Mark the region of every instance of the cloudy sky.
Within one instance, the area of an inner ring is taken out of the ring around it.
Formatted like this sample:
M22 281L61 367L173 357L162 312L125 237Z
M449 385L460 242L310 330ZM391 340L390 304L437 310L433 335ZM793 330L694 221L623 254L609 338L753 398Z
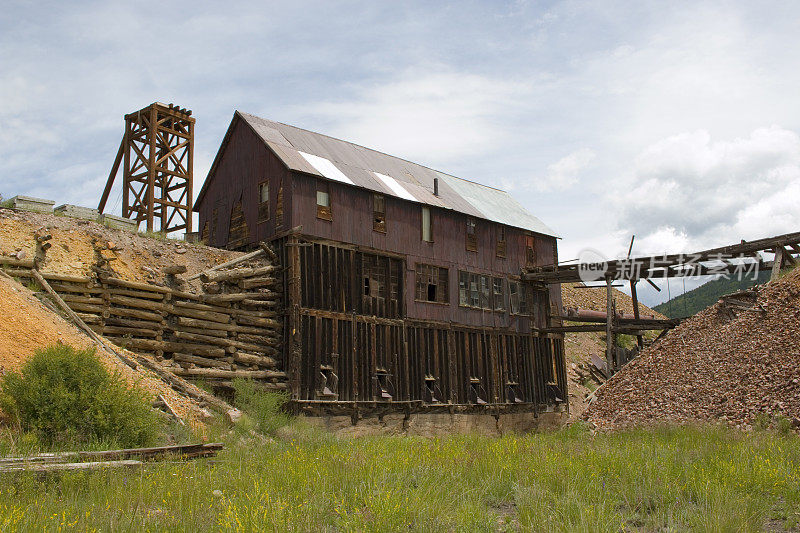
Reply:
M625 253L631 234L636 234L635 254L688 251L800 229L800 2L614 2L610 1L360 2L20 2L4 0L0 16L0 195L29 194L82 205L96 205L122 135L123 115L156 101L173 102L192 109L197 120L195 175L204 178L235 109L353 141L465 178L512 191L522 204L562 235L561 259L576 258L581 249L592 246L612 256ZM109 203L120 209L116 190Z

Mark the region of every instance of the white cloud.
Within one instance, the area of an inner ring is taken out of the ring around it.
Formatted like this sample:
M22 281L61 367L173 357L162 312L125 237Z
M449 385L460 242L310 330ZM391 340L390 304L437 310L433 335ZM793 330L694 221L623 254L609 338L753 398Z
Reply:
M530 184L538 191L563 191L569 189L578 182L579 174L596 158L596 154L593 150L586 148L582 148L573 152L547 167L547 174L543 180L536 180Z
M642 242L655 251L685 251L720 245L743 238L752 239L795 230L800 227L800 212L797 201L800 196L800 136L795 132L774 126L755 130L749 136L728 141L712 141L707 131L687 132L664 139L646 148L637 158L633 173L615 188L620 225L642 236ZM657 242L664 242L665 246L658 250Z
M333 135L393 154L421 162L434 161L439 164L476 152L485 153L497 148L510 133L501 125L515 107L514 101L527 92L526 84L468 73L457 72L438 65L410 68L382 83L357 87L354 99L335 102L330 101L303 107L302 113L326 117L332 124Z

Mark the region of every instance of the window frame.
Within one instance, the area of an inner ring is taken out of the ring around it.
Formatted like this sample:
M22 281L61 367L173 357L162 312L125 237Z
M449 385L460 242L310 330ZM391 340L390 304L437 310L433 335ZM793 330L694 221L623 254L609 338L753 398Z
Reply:
M470 252L478 252L477 237L477 224L475 218L467 218L466 222L465 233L465 249Z
M507 254L506 227L503 225L498 225L498 232L496 244L496 258L506 259Z
M386 196L375 193L372 196L373 227L373 231L381 233L387 233L386 222ZM381 203L381 211L378 210L378 203Z
M422 206L420 211L421 215L421 240L425 242L432 243L434 242L433 229L432 217L432 213L430 207L426 206ZM426 215L427 213L428 237L426 240L425 222L426 220Z
M415 289L414 296L415 302L431 304L445 305L450 306L449 273L449 267L420 263L415 263ZM427 295L431 285L435 285L436 289L436 300L430 300ZM436 283L432 284L435 278Z
M269 203L270 203L269 190L269 181L267 180L258 183L257 194L258 192L258 205L257 222L259 223L268 221L271 215ZM263 199L262 188L266 188L266 200Z
M320 181L317 185L316 190L316 195L315 199L316 205L316 217L321 220L332 221L332 213L330 189L328 184ZM327 201L327 205L320 204L320 195L324 195L324 197Z

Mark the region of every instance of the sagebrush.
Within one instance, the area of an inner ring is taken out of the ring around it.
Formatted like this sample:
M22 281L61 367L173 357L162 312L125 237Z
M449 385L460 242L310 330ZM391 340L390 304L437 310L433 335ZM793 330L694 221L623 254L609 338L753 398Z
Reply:
M22 431L34 433L45 446L68 443L106 442L126 447L143 446L152 443L158 435L160 422L149 406L144 392L137 387L125 383L117 373L112 373L105 369L92 349L78 350L66 345L54 345L38 351L22 368L20 372L11 372L2 377L0 384L0 407Z

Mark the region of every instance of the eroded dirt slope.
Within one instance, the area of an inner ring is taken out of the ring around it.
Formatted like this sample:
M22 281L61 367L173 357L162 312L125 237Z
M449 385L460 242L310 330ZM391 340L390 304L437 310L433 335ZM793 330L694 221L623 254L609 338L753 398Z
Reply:
M82 331L42 304L30 290L0 274L0 302L2 302L2 319L0 319L0 373L17 369L39 349L54 344L66 344L78 348L92 347L91 341ZM109 370L119 372L128 383L136 383L151 395L153 399L162 393L179 416L194 426L200 426L199 409L197 404L178 394L152 374L141 369L135 371L123 363L116 357L102 350L97 351L102 362Z

